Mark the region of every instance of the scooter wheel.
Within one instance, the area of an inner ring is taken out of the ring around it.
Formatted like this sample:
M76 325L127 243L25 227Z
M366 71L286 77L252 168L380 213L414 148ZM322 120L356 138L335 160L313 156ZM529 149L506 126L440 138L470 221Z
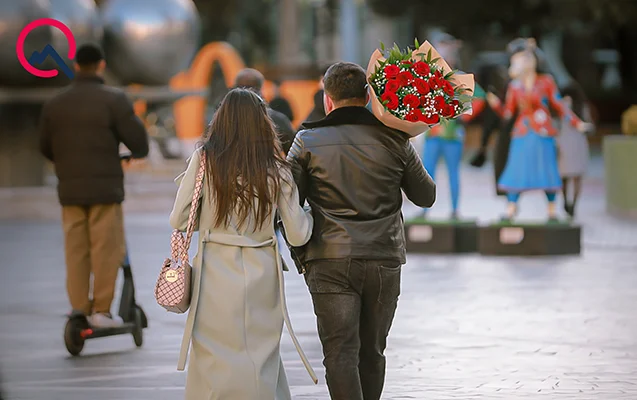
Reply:
M134 310L134 321L135 327L132 333L135 345L140 348L143 344L143 311L139 308L136 307Z
M73 356L78 356L83 349L85 340L81 336L80 332L81 328L80 324L76 321L72 319L67 321L65 326L64 337L65 345L69 353Z

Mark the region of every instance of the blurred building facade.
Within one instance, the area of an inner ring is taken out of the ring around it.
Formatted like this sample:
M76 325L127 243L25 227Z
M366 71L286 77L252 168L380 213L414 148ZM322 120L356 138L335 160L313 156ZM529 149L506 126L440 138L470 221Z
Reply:
M545 51L558 81L563 86L572 78L581 84L591 99L597 103L601 120L607 122L617 122L621 113L634 99L637 93L637 29L631 21L637 20L637 0L457 0L452 3L442 0L247 0L232 2L217 0L196 0L204 21L204 41L221 40L227 41L237 48L248 64L264 70L270 79L298 79L314 77L321 67L343 58L365 65L369 56L381 41L391 45L394 41L402 46L411 45L415 36L424 41L432 27L448 31L464 41L462 68L478 74L479 79L485 80L483 69L492 64L505 64L507 60L503 50L511 39L521 36L534 36Z

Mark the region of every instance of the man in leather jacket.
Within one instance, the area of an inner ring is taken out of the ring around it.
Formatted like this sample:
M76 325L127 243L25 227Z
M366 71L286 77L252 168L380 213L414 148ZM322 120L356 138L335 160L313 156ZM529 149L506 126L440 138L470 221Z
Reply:
M431 207L435 200L435 184L424 168L407 134L386 127L365 108L369 98L365 71L356 64L341 62L329 67L324 80L326 118L319 121L304 123L305 129L298 133L288 155L299 190L301 205L307 200L312 208L315 223L312 237L303 250L303 266L307 285L312 296L319 334L323 347L327 382L332 400L380 400L384 382L386 341L394 316L400 291L401 265L405 263L405 242L402 211L402 190L412 202L421 207Z

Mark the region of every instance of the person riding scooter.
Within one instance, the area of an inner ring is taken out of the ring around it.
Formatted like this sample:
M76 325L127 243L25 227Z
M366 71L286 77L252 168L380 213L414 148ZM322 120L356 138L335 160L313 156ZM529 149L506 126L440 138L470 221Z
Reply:
M123 171L118 148L122 142L131 152L132 158L145 158L149 150L148 136L142 121L135 115L131 101L122 90L104 85L103 75L105 68L104 56L100 48L92 44L85 44L77 49L75 61L76 76L73 83L46 103L41 114L40 129L41 150L44 156L55 164L55 169L58 180L58 195L62 210L62 222L65 238L65 250L67 279L66 286L73 313L80 313L88 317L89 324L96 328L120 327L123 323L121 317L110 315L117 275L125 255L124 230L122 204L124 197ZM91 274L94 278L92 300L89 293Z

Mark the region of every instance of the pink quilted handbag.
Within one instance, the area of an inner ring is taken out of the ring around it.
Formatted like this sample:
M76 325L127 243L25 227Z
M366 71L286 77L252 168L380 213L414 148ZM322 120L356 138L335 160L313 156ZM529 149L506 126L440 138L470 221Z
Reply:
M158 304L170 312L179 313L184 313L189 309L191 298L191 269L188 252L193 234L199 206L200 196L202 191L206 162L206 156L202 152L201 161L196 178L194 191L189 214L185 238L180 230L173 230L171 238L171 257L165 260L155 286L155 297Z

